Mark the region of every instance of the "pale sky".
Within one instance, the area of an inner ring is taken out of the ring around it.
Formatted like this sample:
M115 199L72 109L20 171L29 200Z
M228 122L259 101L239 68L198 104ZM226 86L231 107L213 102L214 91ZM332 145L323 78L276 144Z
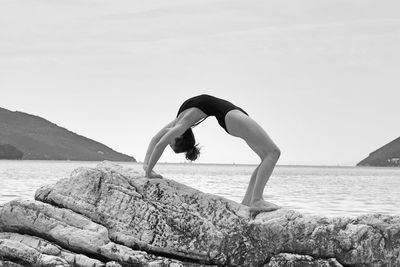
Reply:
M134 156L138 161L143 161L150 138L162 127L174 118L181 103L186 99L197 94L208 93L230 101L246 110L267 132L283 152L278 164L334 165L352 165L364 158L369 153L399 136L400 64L400 2L376 0L326 0L227 1L185 0L136 1L86 0L0 0L0 107L38 115L70 130L105 144L116 150ZM214 118L209 118L194 129L197 140L203 148L199 163L258 163L258 158L242 140L226 134ZM159 162L184 162L184 154L174 154L168 147Z

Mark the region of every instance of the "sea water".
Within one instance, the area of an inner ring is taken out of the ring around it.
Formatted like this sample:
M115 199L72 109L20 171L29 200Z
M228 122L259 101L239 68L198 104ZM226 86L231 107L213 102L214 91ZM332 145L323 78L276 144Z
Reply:
M306 214L328 216L355 216L368 213L380 213L394 215L400 215L400 168L350 167L295 166L277 166L269 180L265 189L264 196L266 200L286 208L295 210ZM205 192L222 196L240 203L245 193L251 174L256 166L252 165L187 164L164 164L158 163L155 170L166 178L175 180ZM62 178L68 177L72 170L78 167L95 167L99 162L47 161L6 161L0 161L0 206L9 201L19 197L32 199L37 188L44 185L53 183ZM118 163L124 166L143 172L141 164L137 163Z

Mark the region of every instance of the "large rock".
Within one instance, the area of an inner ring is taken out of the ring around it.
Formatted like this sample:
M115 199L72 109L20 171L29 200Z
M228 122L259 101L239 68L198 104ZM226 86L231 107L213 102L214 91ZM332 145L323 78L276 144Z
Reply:
M138 248L155 253L161 253L195 260L220 264L226 264L228 255L220 249L229 247L222 245L227 242L227 237L241 231L248 221L248 210L239 204L217 196L206 194L192 188L167 179L150 179L144 178L138 173L113 165L103 165L96 169L84 168L74 171L69 179L60 180L56 185L38 190L35 199L70 209L78 213L83 214L95 222L103 225L109 229L111 240L133 248Z
M100 260L92 259L82 254L73 253L58 246L44 239L34 236L17 234L19 233L2 232L0 235L0 257L16 260L20 263L27 265L50 266L69 266L73 265L78 266L91 266L95 267L104 265Z
M400 265L400 217L377 215L367 215L356 218L328 218L312 216L304 216L297 212L283 209L274 212L262 213L253 218L249 216L248 208L235 202L217 196L204 193L169 179L146 179L141 174L115 165L106 163L94 168L84 168L74 171L70 178L61 180L54 185L42 188L36 192L36 199L60 207L68 209L85 216L108 229L110 240L134 249L140 249L148 252L213 264L239 266L255 266L265 264L275 255L282 253L291 253L311 256L316 259L326 259L333 258L345 265Z
M43 187L36 192L36 201L17 200L9 202L0 209L0 239L0 266L36 265L41 266L67 266L79 261L78 266L119 266L120 264L134 266L199 266L203 264L211 264L229 266L325 266L336 267L344 265L357 266L400 266L400 217L378 215L367 215L354 218L329 218L313 216L304 216L297 212L283 209L251 216L247 207L221 197L204 193L169 179L146 179L141 174L114 164L104 163L95 168L83 168L75 170L69 178L61 180L53 185ZM43 243L47 247L52 249L43 251Z
M42 202L30 200L15 200L6 204L0 211L0 258L7 259L20 264L40 266L85 266L89 267L104 266L108 262L115 261L125 264L136 266L184 266L178 261L147 254L142 251L137 251L125 246L110 241L107 228L90 220L86 217L70 210L56 207ZM29 235L19 235L15 232Z

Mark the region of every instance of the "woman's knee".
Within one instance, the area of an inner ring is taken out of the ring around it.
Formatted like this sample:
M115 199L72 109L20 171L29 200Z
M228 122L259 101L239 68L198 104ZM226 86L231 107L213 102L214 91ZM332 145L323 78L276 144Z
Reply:
M275 155L276 155L277 159L279 159L281 154L281 151L277 146L274 151Z
M278 148L280 147L278 147L274 145L274 146L268 148L264 154L264 157L271 157L277 160L279 159L281 154L281 150Z

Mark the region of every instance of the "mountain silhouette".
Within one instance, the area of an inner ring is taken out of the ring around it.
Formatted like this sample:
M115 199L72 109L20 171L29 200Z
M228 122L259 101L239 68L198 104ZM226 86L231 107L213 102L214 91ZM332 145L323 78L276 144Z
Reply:
M17 111L11 111L0 107L0 149L3 156L9 151L13 151L14 156L17 150L23 153L22 159L31 160L54 160L99 161L103 160L118 161L136 161L134 157L126 155L116 151L105 145L93 140L70 131L51 122L41 117Z

